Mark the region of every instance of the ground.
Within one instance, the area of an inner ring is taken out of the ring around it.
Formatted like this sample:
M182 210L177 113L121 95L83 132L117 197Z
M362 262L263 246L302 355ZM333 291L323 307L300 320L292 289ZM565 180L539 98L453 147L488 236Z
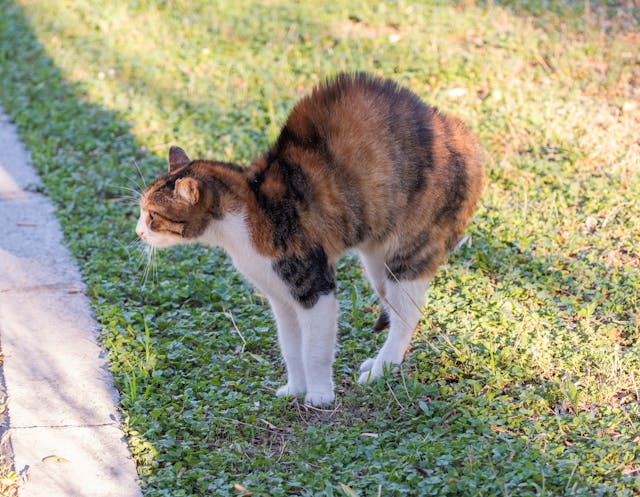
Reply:
M337 1L294 5L287 2L117 2L103 7L88 1L0 1L0 101L15 122L54 201L69 245L85 276L118 388L129 443L143 481L145 495L633 495L639 493L640 269L638 199L640 192L640 47L638 8L633 3L535 2L473 4ZM273 392L284 376L266 303L239 278L224 255L195 246L160 253L148 271L135 242L136 192L165 169L169 145L179 144L193 155L247 163L273 140L293 103L322 78L339 70L365 70L398 80L430 103L463 118L481 139L487 151L488 187L469 231L472 243L453 255L434 280L406 365L378 384L357 386L357 365L379 347L384 335L369 333L377 308L355 259L345 258L339 270L340 348L336 364L337 404L327 412L304 408L299 400L275 399Z

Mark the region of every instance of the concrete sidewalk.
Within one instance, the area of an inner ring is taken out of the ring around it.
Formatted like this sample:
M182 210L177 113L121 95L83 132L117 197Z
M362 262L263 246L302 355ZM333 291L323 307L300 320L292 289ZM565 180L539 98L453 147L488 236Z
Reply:
M97 329L80 276L62 243L61 230L53 213L54 209L48 197L28 191L26 187L41 182L29 163L28 156L6 116L0 113L0 218L2 222L0 241L0 343L4 359L2 367L8 395L9 430L16 471L26 473L26 480L19 489L19 497L132 497L141 495L134 466L120 428L116 407L117 395L106 367L104 353L96 343Z

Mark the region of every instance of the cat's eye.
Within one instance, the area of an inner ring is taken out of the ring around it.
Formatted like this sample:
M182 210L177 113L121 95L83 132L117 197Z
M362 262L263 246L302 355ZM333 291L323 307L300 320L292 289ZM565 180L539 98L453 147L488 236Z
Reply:
M154 213L150 211L148 213L148 221L149 227L152 227L155 217L155 213Z

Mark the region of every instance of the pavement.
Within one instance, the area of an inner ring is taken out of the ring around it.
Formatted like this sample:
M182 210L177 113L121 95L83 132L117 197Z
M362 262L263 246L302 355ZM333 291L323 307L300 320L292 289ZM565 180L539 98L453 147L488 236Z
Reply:
M19 488L19 497L141 497L135 466L124 439L116 406L118 396L107 368L104 351L97 342L98 326L93 317L84 284L62 241L61 231L51 201L31 186L41 183L13 126L0 109L0 218L3 226L0 232L0 345L3 357L2 367L8 398L9 432L15 470L25 477Z

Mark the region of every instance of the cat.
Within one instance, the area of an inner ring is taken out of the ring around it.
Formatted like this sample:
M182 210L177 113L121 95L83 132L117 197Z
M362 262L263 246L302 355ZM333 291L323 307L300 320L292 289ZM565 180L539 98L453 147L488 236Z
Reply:
M401 363L420 318L428 282L451 249L459 242L479 199L484 182L483 153L480 144L461 121L423 103L417 95L392 81L363 73L341 74L320 84L294 106L272 147L247 167L218 161L191 160L179 146L169 148L168 171L142 194L136 232L145 243L158 248L193 242L224 248L239 271L267 296L276 321L278 338L287 373L287 383L276 391L277 395L304 396L305 405L324 407L334 403L333 366L337 330L336 263L346 250L357 252L383 308L373 329L389 328L387 339L377 355L361 364L359 381L364 384L381 376L388 367Z

